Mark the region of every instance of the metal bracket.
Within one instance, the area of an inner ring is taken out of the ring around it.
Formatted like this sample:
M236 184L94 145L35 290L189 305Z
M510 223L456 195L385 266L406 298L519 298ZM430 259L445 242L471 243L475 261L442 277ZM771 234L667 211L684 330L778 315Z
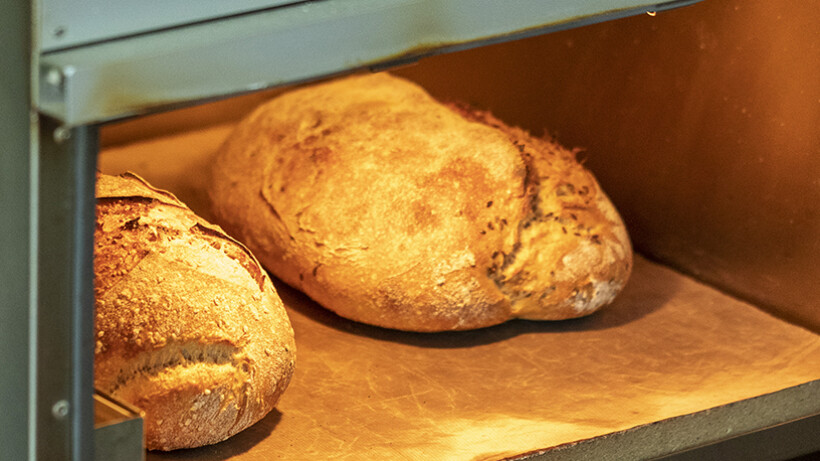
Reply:
M359 69L383 67L428 55L454 51L647 12L665 10L694 3L699 0L677 0L659 3L642 0L521 0L514 2L489 2L485 0L456 0L445 2L430 0L324 0L316 2L306 2L234 17L43 54L39 109L71 126L101 122L279 85L295 83Z
M95 460L102 461L141 461L145 459L143 422L140 410L117 400L97 390L94 396L94 452Z

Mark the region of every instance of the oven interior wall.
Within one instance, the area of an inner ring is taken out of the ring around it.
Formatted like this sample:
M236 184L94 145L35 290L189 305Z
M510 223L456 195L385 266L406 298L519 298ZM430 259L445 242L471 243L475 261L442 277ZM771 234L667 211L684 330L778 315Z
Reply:
M545 131L567 146L583 148L586 161L625 217L637 250L813 329L820 329L820 146L820 11L795 0L708 0L688 7L651 16L644 15L433 59L402 71L442 97L461 99L493 110L500 118L539 133Z
M820 212L820 19L820 11L795 0L708 0L677 10L623 19L472 50L428 58L393 72L417 81L440 99L463 101L491 111L509 123L552 136L565 145L584 149L581 154L624 216L637 251L745 299L801 325L820 331ZM102 131L103 146L236 120L278 89L109 126Z

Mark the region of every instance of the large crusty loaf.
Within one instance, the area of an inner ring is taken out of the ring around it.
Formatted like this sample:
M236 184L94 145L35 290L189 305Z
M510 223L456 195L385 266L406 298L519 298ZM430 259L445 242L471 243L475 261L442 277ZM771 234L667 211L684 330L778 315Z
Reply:
M247 249L189 210L171 194L153 188L135 175L116 176L98 175L95 244L95 387L143 409L146 448L165 450L194 447L219 442L252 425L269 412L288 385L294 369L295 348L293 331L283 305L266 273Z
M633 257L629 238L618 214L591 174L576 161L574 153L516 128L508 127L487 113L441 104L411 82L384 73L350 77L291 91L262 105L239 124L223 145L214 162L211 198L215 218L226 230L249 246L271 272L338 314L354 320L390 328L415 331L459 330L489 326L512 318L563 319L584 316L611 302L627 281Z

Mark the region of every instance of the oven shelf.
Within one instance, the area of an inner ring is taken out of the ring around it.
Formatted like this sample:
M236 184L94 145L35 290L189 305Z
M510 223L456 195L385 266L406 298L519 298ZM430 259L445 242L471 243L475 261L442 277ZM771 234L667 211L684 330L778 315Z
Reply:
M694 3L699 0L648 1L644 0L590 0L569 2L557 0L521 0L514 2L488 2L484 0L454 0L446 2L415 0L323 0L304 2L134 35L123 35L71 48L49 50L40 56L39 110L70 126L96 123L279 85L298 82L363 68L383 68L406 63L426 56L654 11L666 10ZM166 11L154 9L150 17L177 14L186 10L170 3ZM68 30L83 29L85 15L70 15L80 23L60 25ZM129 25L128 30L143 30L140 25Z
M664 456L820 413L820 335L780 320L755 307L639 256L630 283L614 305L588 318L561 322L516 321L477 331L419 335L376 328L341 319L280 282L277 287L289 311L297 339L297 372L276 409L258 424L218 445L169 453L148 453L147 460L388 459L500 459L538 453L544 458L634 459ZM203 216L208 217L205 189L208 160L232 126L224 124L105 149L98 160L103 173L133 170L156 185L171 190Z

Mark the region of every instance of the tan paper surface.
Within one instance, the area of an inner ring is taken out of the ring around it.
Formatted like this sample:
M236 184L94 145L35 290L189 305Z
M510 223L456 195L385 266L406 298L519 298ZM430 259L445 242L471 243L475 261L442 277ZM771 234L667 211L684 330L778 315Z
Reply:
M362 460L497 459L609 433L765 394L820 378L820 336L774 318L751 306L638 256L631 282L613 305L588 318L559 322L516 321L478 331L434 334L407 333L376 328L341 319L283 284L277 285L293 321L298 350L296 374L276 410L253 427L218 445L185 451L147 454L149 460L186 459L220 460L321 459ZM226 126L109 149L100 158L102 172L116 173L129 168L160 187L169 189L206 217L207 158L228 131Z

